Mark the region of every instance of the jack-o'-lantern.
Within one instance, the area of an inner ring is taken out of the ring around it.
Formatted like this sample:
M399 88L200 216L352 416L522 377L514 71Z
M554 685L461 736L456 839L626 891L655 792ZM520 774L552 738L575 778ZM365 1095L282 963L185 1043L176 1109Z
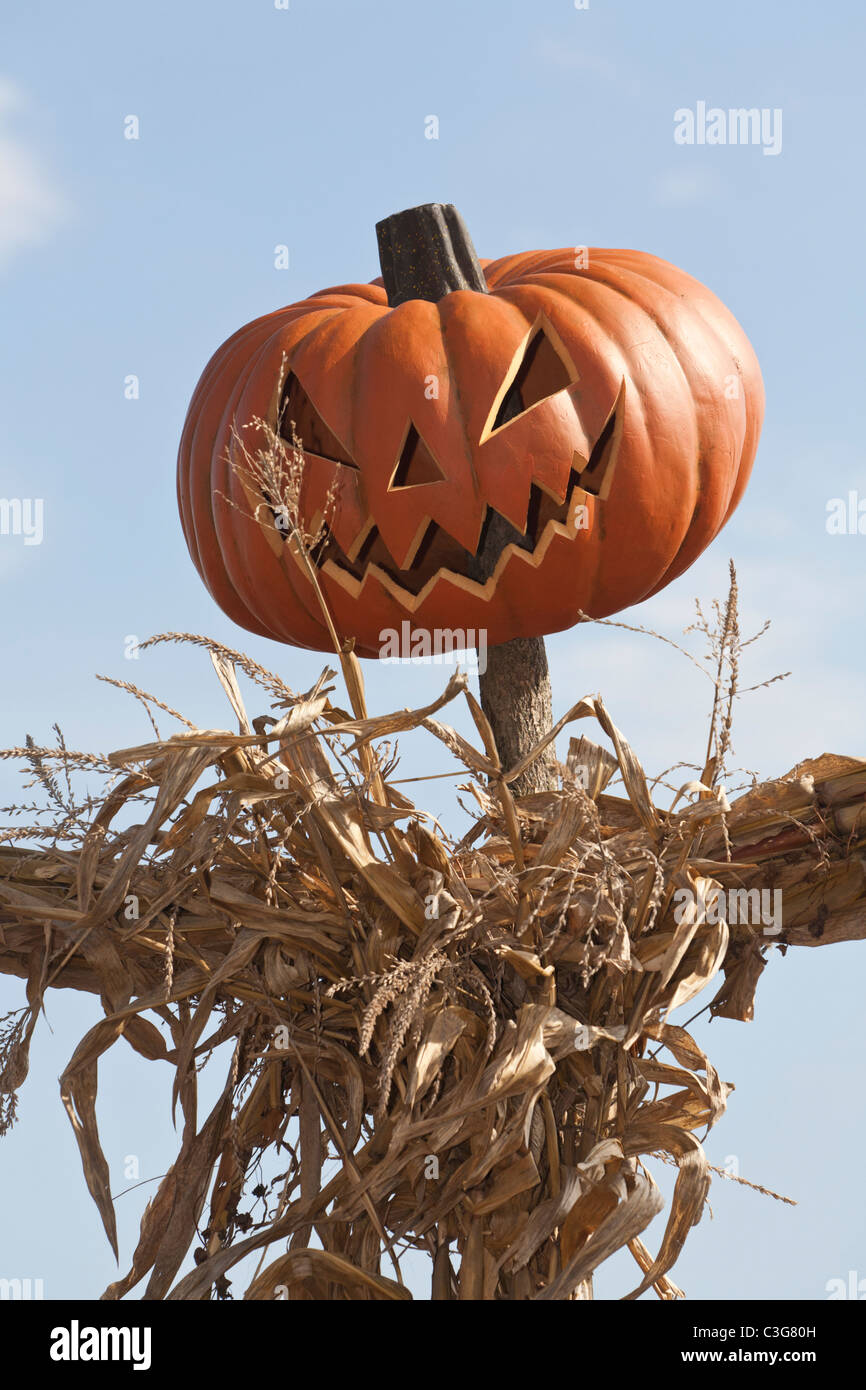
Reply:
M184 533L195 564L215 600L239 625L276 639L325 651L332 646L315 585L280 522L278 498L254 495L237 465L238 451L253 450L256 417L288 440L294 431L304 448L298 510L303 530L318 537L310 557L339 638L354 638L359 655L377 656L382 633L409 620L415 629L484 629L489 645L565 629L582 611L600 618L647 598L684 571L718 533L743 495L763 418L763 389L757 361L743 330L719 300L696 280L663 260L634 250L569 249L520 253L481 263L487 292L458 288L435 302L414 297L392 306L381 281L329 288L250 323L228 339L209 362L192 397L180 447L178 490Z

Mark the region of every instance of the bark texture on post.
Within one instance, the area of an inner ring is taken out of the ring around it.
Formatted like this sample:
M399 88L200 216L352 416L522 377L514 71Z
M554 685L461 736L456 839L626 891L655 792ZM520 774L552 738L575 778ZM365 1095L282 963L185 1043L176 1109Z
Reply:
M487 293L486 281L464 221L454 206L434 203L411 208L383 219L376 226L381 269L389 304L394 307L412 298L434 302L461 288ZM487 668L479 677L481 703L492 729L503 768L513 766L552 726L551 690L544 641L541 637L516 639L487 649ZM473 577L484 583L507 543L519 543L523 536L497 515L480 545ZM556 787L552 748L548 749L510 787L517 796Z
M482 708L490 723L503 769L511 767L548 733L553 724L551 687L544 638L518 638L487 649L487 671L478 674ZM513 795L520 796L553 789L557 784L553 747L549 746L525 771L510 784Z

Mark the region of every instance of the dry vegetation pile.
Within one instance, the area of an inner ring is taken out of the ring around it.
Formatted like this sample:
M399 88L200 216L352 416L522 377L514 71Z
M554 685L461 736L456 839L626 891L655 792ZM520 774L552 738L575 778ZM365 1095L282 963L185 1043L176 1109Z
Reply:
M734 587L710 624L699 615L715 691L706 763L672 798L661 782L653 786L599 697L579 700L553 731L587 720L607 738L611 752L574 728L557 791L516 800L509 787L527 762L503 771L482 711L459 673L427 708L369 717L358 663L348 649L339 654L351 710L342 709L330 669L303 695L242 655L201 638L163 634L208 647L239 730L185 729L103 757L32 744L5 753L28 764L46 799L23 807L0 847L0 971L26 980L27 1005L1 1022L0 1129L12 1123L32 1033L48 990L65 986L98 994L105 1015L79 1043L61 1079L62 1099L76 1134L87 1185L116 1250L112 1181L97 1127L99 1058L121 1038L145 1058L170 1062L180 1120L178 1157L146 1208L130 1270L103 1295L119 1299L146 1278L146 1299L228 1297L228 1273L244 1255L261 1252L246 1298L408 1298L400 1262L411 1247L431 1256L433 1299L562 1299L591 1297L591 1273L624 1246L638 1266L628 1298L651 1288L663 1299L681 1294L667 1275L705 1205L712 1175L700 1138L723 1114L729 1089L692 1035L669 1015L704 991L710 1014L748 1021L769 951L864 937L866 762L828 754L736 796L723 790L741 648ZM393 740L417 728L466 770L460 792L475 821L459 843L404 793ZM220 1044L229 1044L224 1087L209 1115L197 1109L197 1072ZM733 921L732 892L782 890L780 920ZM640 1237L664 1203L652 1172L659 1159L679 1168L662 1240L653 1254ZM478 737L471 744L438 716L451 701L467 700ZM237 680L243 670L272 712L250 718ZM277 1155L279 1178L261 1181L264 1156ZM99 794L77 795L80 779L104 778ZM166 705L120 681L154 714ZM191 1247L196 1265L177 1278Z

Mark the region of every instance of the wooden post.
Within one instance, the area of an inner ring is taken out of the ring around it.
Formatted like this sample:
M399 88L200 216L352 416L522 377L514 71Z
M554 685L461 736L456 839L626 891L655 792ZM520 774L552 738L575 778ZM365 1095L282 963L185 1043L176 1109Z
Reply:
M488 293L486 281L466 225L454 206L435 203L414 207L381 220L376 227L382 273L389 304L394 307L412 298L435 302L457 289ZM481 703L492 729L503 768L513 766L552 726L551 690L544 638L519 638L487 649L487 668L479 677ZM521 535L504 518L497 517L488 528L471 577L483 583L492 571L505 545ZM552 789L557 785L552 746L510 785L516 796Z

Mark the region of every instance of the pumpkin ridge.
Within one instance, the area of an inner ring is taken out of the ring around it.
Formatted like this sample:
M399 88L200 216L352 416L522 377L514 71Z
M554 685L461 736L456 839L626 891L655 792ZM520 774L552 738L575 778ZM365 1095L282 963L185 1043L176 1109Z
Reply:
M207 406L214 383L230 369L225 355L229 348L239 351L243 342L256 336L258 320L233 333L212 356L202 372L194 389L191 406L186 418L179 448L178 489L184 482L183 495L185 505L181 507L181 520L187 542L195 563L202 550L196 528L196 501L198 494L194 472L199 455L203 455L202 468L209 468L209 448L203 450L199 447L202 427L208 412L203 407L194 412L193 405L203 403ZM212 507L212 499L208 498L208 506Z
M753 458L744 463L743 455L749 431L750 403L748 385L740 363L714 323L702 311L703 306L699 298L690 298L685 302L689 312L699 317L703 330L735 368L743 393L743 436L734 452L740 463L734 468L726 503L718 524L707 522L711 532L707 544L717 536L735 508L731 503L743 471L750 472ZM714 471L708 467L707 456L713 442L700 436L701 421L699 411L693 411L699 431L698 452L696 462L697 474L693 520L699 517L706 473ZM661 578L642 598L650 597L688 567L692 559L683 564L683 555L687 554L693 528L690 522L683 535L673 558ZM613 267L629 277L643 281L668 300L679 306L685 297L639 268L627 265ZM642 306L670 347L673 356L685 378L690 397L695 400L695 390L687 372L680 352L656 314ZM724 315L731 319L733 327L740 328L726 307L711 290L696 280L695 285L704 293L710 295ZM652 257L653 261L691 282L694 278L659 257ZM761 408L761 402L752 400L751 406L757 413ZM606 281L599 281L615 291L628 295Z
M214 390L224 373L232 373L232 358L226 360L223 354L224 345L211 361L215 362L219 359L213 378L204 389L204 407L198 414L189 453L189 469L191 476L187 480L191 501L192 519L197 548L203 557L209 550L208 539L220 544L214 508L215 491L213 486L214 470L213 454L227 407L220 413L215 425L213 417L207 408L213 397ZM228 571L224 568L212 575L202 557L202 574L212 595L222 607L222 598L215 581L221 577L227 586L233 610L231 617L239 610L254 622L254 630L265 635L272 635L257 613L240 595ZM196 462L202 452L197 436L204 420L208 421L210 437L202 464ZM207 487L195 487L196 479L194 472L198 465L207 473ZM262 331L264 320L260 318L247 327L251 328L250 336L261 341L256 330ZM237 351L241 351L240 333L226 341ZM256 361L257 351L247 354L246 362ZM210 362L202 375L202 380L210 368ZM229 402L234 398L230 387ZM219 407L213 407L214 415Z
M669 356L680 377L690 404L690 414L697 428L696 453L692 480L694 496L690 515L684 521L675 556L661 576L634 601L641 602L664 585L664 576L676 563L691 535L700 510L700 497L703 490L703 475L700 465L706 458L709 441L701 435L701 417L694 405L696 398L696 384L691 380L681 353L658 314L642 300L637 300L628 294L625 288L600 275L591 275L584 277L614 296L618 296L637 309L649 320L668 350ZM629 267L612 267L628 276L633 274L656 291L660 291L679 308L682 302L680 296L653 278ZM633 393L638 404L644 434L655 456L655 448L644 408L644 393L638 389L631 372L629 378L634 388ZM715 341L729 357L731 353L723 341L701 315L701 321ZM591 311L590 315L612 343L616 343L605 324ZM685 307L693 313L696 307L690 300ZM721 525L713 530L710 540L721 529ZM601 524L603 529L607 517L602 517ZM603 257L598 257L597 262L603 264ZM586 311L587 305L582 302L581 307ZM731 484L735 487L736 477Z
M584 299L577 301L544 281L551 279L565 279L569 281L573 278L565 273L546 271L536 277L534 287L556 294L563 299L562 313L566 317L575 310L593 324L604 342L606 354L616 353L622 378L626 383L631 412L630 433L640 435L642 447L649 451L653 464L657 463L656 445L646 416L644 393L635 377L635 365L629 355L629 345L618 340L611 325L599 311L599 306L589 303ZM693 398L688 379L680 364L673 346L661 326L647 313L642 304L626 296L617 288L590 274L582 277L598 290L614 298L623 297L634 311L649 318L678 373L686 401L691 405ZM595 522L600 532L600 544L596 553L598 558L590 584L590 596L585 606L588 613L594 607L598 585L604 582L605 550L607 539L607 512L600 508ZM683 538L687 537L692 521L693 509L683 521ZM649 593L647 588L633 602L639 602ZM522 283L509 286L511 292L523 288Z
M476 497L482 496L474 452L468 433L468 412L464 407L462 385L455 370L446 322L443 321L441 305L447 301L443 300L436 305L439 312L440 335L445 359L456 396L457 414L460 424L460 431L464 446L464 452L469 464ZM477 545L483 523L483 514L478 529Z

